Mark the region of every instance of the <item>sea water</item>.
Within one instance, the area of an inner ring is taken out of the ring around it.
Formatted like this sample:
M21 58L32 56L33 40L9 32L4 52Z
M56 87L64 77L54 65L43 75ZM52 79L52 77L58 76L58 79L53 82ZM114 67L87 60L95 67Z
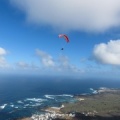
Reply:
M120 86L120 82L119 80L115 80L87 79L64 78L58 77L50 77L22 76L10 76L8 77L0 77L0 120L14 120L18 118L26 117L30 117L34 114L41 114L43 113L42 109L46 107L59 107L63 104L61 103L70 102L75 102L76 100L73 95L86 94L96 94L96 89L99 89L100 87L115 88L119 88Z

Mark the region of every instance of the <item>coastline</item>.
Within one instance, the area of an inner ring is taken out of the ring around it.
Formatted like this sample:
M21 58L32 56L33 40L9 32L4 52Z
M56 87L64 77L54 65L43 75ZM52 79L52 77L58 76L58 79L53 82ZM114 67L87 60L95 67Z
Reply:
M114 89L104 88L100 88L100 89L96 91L98 92L96 94L84 95L79 95L75 96L78 100L78 102L74 103L65 104L65 106L61 111L65 113L72 112L76 112L78 116L79 113L79 116L83 116L87 118L88 117L101 117L102 120L102 117L108 117L112 119L113 115L115 117L119 117L120 120L120 111L119 113L120 109L120 89Z
M100 120L109 119L113 119L114 116L114 119L115 120L115 118L120 118L120 112L119 114L120 106L120 89L113 89L105 88L101 88L97 90L95 90L96 92L93 91L93 94L83 95L76 95L74 96L78 101L74 103L62 103L64 104L60 107L49 107L42 110L47 112L43 115L34 115L30 118L17 119L20 120L43 120L49 120L50 116L52 119L73 120L82 120L84 117L84 120L88 119L91 120L94 118L94 119L99 120L98 118L100 118Z

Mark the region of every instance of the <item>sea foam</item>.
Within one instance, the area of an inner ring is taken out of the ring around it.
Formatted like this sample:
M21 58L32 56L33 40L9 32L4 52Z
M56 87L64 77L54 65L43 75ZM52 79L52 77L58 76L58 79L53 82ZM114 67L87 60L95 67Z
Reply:
M16 102L19 103L23 104L23 102L19 100L19 101Z
M46 98L50 99L54 99L53 95L45 95Z
M93 94L97 94L98 92L98 91L92 88L89 89L91 90Z
M45 95L46 98L51 99L55 99L55 97L73 97L73 95L63 94L61 95Z
M4 109L7 105L8 104L2 104L4 105L0 106L0 109Z
M36 98L28 98L24 101L28 101L41 102L46 101L46 99Z

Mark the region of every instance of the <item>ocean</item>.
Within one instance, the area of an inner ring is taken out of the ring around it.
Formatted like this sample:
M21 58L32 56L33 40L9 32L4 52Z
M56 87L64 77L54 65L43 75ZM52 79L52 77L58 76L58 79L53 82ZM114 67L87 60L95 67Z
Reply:
M99 87L116 88L120 88L120 82L119 80L101 79L79 79L71 78L65 77L67 78L59 77L47 77L27 76L11 76L7 77L0 77L0 120L16 120L17 118L28 117L32 116L34 114L41 114L45 113L41 110L46 107L59 107L65 102L75 102L76 100L73 95L86 94L95 94L95 90L101 88Z

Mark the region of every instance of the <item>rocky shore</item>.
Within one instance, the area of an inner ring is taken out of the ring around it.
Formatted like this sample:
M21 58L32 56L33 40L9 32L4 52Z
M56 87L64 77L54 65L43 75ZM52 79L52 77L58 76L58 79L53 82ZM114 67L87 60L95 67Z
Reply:
M79 95L75 96L78 101L74 103L64 103L60 108L50 107L43 110L47 112L46 113L41 115L32 115L32 117L31 118L27 118L21 119L19 120L120 120L120 90L118 89L113 89L103 88L98 89L100 90L96 90L97 94L87 95Z

